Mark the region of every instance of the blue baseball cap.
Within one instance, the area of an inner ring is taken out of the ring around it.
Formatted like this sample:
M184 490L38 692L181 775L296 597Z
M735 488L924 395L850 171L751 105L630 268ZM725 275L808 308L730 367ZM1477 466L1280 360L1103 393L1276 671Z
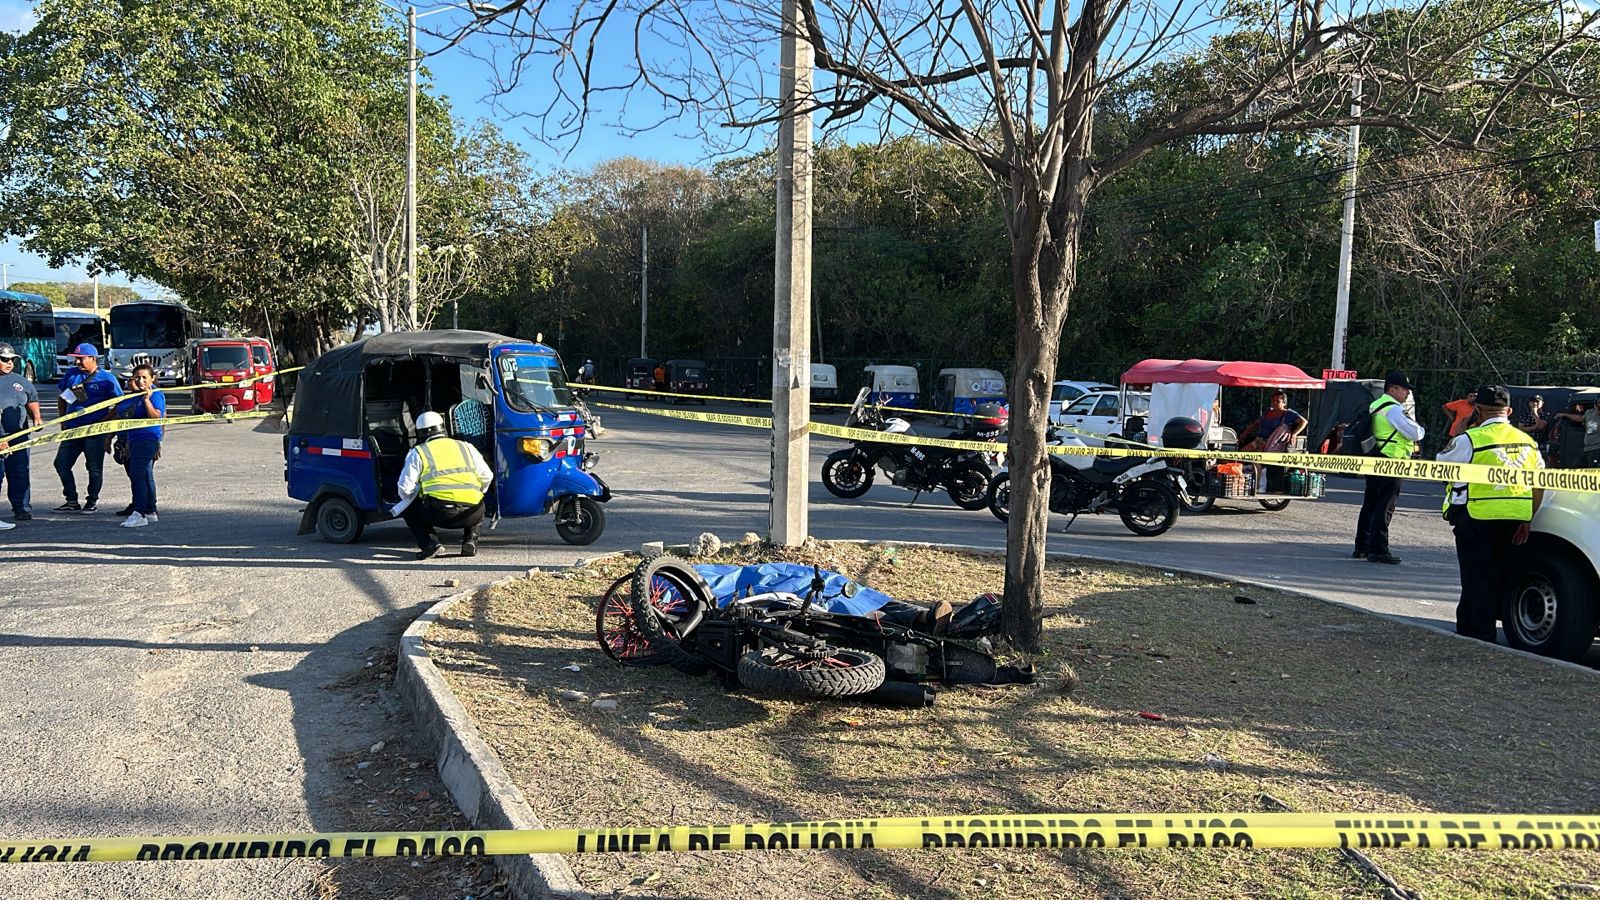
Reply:
M66 355L73 357L91 357L98 358L100 354L96 347L90 343L80 343L72 352Z

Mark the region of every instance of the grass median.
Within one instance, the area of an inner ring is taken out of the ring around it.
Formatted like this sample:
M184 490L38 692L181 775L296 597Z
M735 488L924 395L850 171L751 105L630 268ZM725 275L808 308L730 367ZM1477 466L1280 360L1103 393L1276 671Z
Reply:
M1286 594L1134 566L1061 560L1049 566L1039 685L944 689L930 710L887 709L836 702L788 701L724 692L716 680L658 668L621 668L604 657L594 639L595 600L635 559L518 580L459 604L427 634L433 657L539 815L551 827L693 824L1001 812L1265 811L1264 793L1300 811L1600 812L1600 787L1591 760L1600 735L1596 677ZM892 851L582 856L569 858L581 880L599 895L769 897L1271 896L1275 897L1384 896L1382 885L1334 851ZM1600 854L1370 850L1370 857L1404 888L1430 896L1563 896L1589 893L1600 878ZM961 603L1004 582L1000 558L930 550L825 543L803 552L733 546L717 562L754 562L777 558L820 563L904 600ZM562 697L573 691L618 702L613 710Z

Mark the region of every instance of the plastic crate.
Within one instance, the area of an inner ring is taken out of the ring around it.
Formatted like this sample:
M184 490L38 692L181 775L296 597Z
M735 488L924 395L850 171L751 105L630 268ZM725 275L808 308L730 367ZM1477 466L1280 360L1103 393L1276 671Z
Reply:
M1239 499L1248 498L1253 495L1249 481L1249 477L1243 474L1224 474L1213 472L1208 474L1206 482L1206 495L1221 499Z

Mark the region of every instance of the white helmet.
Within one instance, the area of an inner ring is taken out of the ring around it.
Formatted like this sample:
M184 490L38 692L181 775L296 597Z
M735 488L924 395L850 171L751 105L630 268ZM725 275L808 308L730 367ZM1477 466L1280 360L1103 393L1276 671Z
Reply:
M426 411L419 415L414 422L419 437L424 438L443 433L445 425L444 419L439 413L432 411Z

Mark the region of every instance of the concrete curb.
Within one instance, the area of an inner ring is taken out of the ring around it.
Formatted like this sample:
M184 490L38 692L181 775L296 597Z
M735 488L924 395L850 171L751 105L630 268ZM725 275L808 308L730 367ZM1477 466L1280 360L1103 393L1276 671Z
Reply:
M454 593L435 603L406 629L400 640L397 674L397 687L427 749L435 755L440 776L456 804L474 828L534 830L545 828L493 751L478 734L467 711L455 697L423 645L424 635L437 619L456 604L490 588L525 576L515 576ZM506 876L514 898L561 898L565 900L591 900L565 859L558 855L495 856L494 861ZM576 565L586 565L605 556L580 560ZM530 576L545 569L533 568L525 574Z

